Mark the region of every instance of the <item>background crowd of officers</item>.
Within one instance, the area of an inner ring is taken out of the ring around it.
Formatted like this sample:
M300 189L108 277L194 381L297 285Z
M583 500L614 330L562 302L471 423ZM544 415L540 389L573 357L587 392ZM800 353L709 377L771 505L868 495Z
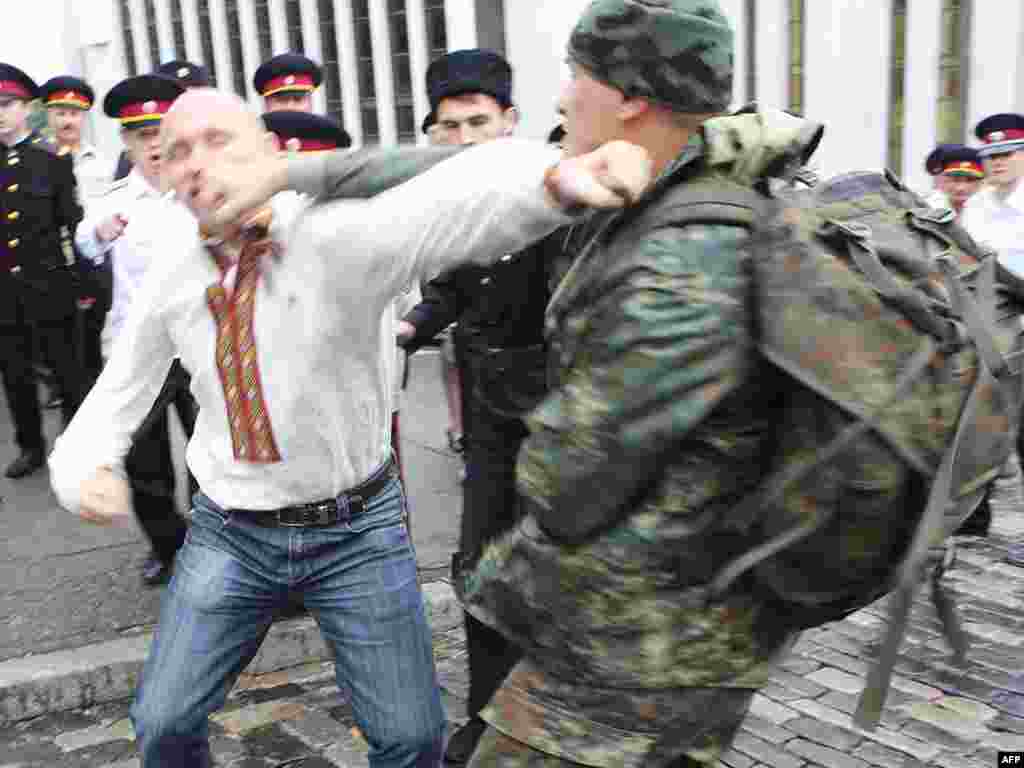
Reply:
M91 238L101 245L119 237L130 223L126 216L100 217L95 233L75 231L94 206L110 211L110 196L129 195L133 163L161 152L154 120L184 88L211 85L206 68L178 60L159 67L158 74L129 79L115 86L104 101L105 114L120 121L127 148L114 165L82 139L82 120L95 101L92 87L76 77L58 76L39 86L16 67L0 64L0 227L0 315L3 383L20 453L4 474L17 479L40 469L46 456L37 383L45 378L66 425L103 367L112 326L118 325L118 294L129 292L131 264L120 267L98 247L85 254ZM564 265L543 255L553 244L541 242L524 252L506 255L491 267L463 266L438 277L397 302L398 345L406 354L444 338L441 362L449 410L448 443L465 458L463 516L454 568L470 565L493 537L512 527L516 518L515 459L526 430L520 416L540 399L545 386L544 311ZM975 239L997 248L1006 265L1024 273L1024 194L1019 183L1024 173L1024 116L1000 113L980 122L976 130L983 152L963 145L940 145L925 161L935 187L929 201L933 207L951 207ZM197 417L186 371L176 364L150 417L137 434L127 463L135 509L153 550L142 572L146 584L164 584L186 531L186 519L176 505L167 412L172 403L188 435ZM426 84L431 110L421 128L433 144L474 144L513 134L519 121L512 97L512 69L498 53L468 49L446 55L429 66ZM265 122L286 151L316 151L350 146L346 131L330 119L312 114L314 90L322 83L322 67L300 54L277 55L257 69L253 81L266 106ZM467 760L486 724L476 716L519 657L503 636L466 614L470 672L469 721L449 742L447 760L457 764ZM46 106L48 137L28 131L26 122L36 98ZM986 533L990 515L985 505L963 532ZM1020 492L1020 465L1014 460L1005 477ZM392 441L398 451L398 404L396 399ZM560 127L548 139L559 142Z

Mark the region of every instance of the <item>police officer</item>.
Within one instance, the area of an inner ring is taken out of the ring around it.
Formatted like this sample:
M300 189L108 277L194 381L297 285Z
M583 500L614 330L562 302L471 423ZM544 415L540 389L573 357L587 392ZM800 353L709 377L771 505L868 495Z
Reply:
M298 53L285 53L274 57L260 65L254 74L253 81L254 88L264 99L265 108L267 112L286 110L313 112L313 92L322 84L323 74L321 65Z
M1024 114L1001 113L987 117L978 123L974 132L982 144L978 151L984 163L987 184L966 202L960 221L975 240L996 249L1000 264L1019 276L1024 277L1024 147ZM996 490L1008 496L1011 504L1019 510L1024 507L1019 456L1024 448L1024 441L1018 441L1018 454L1008 462L1006 474L1011 475L996 480ZM1007 559L1012 564L1024 567L1024 541L1012 547Z
M109 358L111 349L123 332L131 305L147 271L151 268L155 246L163 228L196 226L190 213L158 189L162 154L160 130L161 118L184 88L176 80L157 75L145 75L121 81L108 92L103 103L104 113L122 123L122 137L132 157L133 169L125 179L112 185L106 196L91 207L75 238L84 257L99 263L112 263L114 276L113 303L103 335L104 358ZM180 362L175 362L144 425L136 433L125 465L132 491L134 509L153 551L143 566L142 577L147 586L165 582L177 551L184 541L187 527L175 501L175 478L166 408L181 388ZM194 426L194 413L178 411L187 437Z
M110 184L111 166L109 159L82 138L82 127L87 114L94 104L95 96L91 86L79 78L71 76L59 76L50 79L40 87L40 99L45 106L48 126L61 152L68 152L72 159L81 202L87 208L105 193ZM78 303L81 338L75 341L82 344L81 354L89 385L96 379L102 367L100 336L110 304L112 287L110 270L106 268L83 269L83 294Z
M213 84L209 71L206 67L184 60L172 60L159 66L155 73L177 80L184 88L208 87ZM131 169L131 162L127 151L125 149L120 155L114 178L119 180L127 176Z
M79 278L71 239L82 216L70 152L58 154L56 145L30 133L27 123L31 102L39 96L38 85L21 70L8 64L0 64L0 338L0 370L20 454L5 470L7 478L22 478L42 466L46 454L35 378L30 368L36 339L46 350L58 379L64 425L70 421L83 397L84 375L71 346Z
M406 316L399 328L400 339L408 339L411 348L421 345L455 320L455 352L461 375L463 428L466 432L468 477L465 482L457 569L476 559L488 541L514 525L518 515L514 473L516 453L527 431L519 416L529 405L524 401L544 378L543 315L548 298L546 266L538 247L505 256L493 267L463 266L442 275L424 286L424 301ZM461 50L434 61L427 71L427 89L436 127L430 128L437 143L469 145L512 134L518 119L512 100L512 70L499 54L483 50ZM470 676L469 722L451 737L445 759L454 765L468 760L485 726L478 714L519 657L517 649L496 632L467 614L466 626Z

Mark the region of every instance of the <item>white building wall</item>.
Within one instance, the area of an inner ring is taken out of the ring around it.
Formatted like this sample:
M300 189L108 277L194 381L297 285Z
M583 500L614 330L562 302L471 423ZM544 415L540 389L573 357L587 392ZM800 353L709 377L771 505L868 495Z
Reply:
M997 112L1024 111L1024 55L1021 43L1024 30L1024 2L992 2L988 0L975 0L972 13L970 40L970 64L968 86L967 130L972 140L974 127L984 117Z
M756 12L756 35L755 58L756 101L764 107L786 108L789 100L788 90L789 64L790 58L788 36L788 0L758 0Z
M853 168L880 168L885 166L889 120L890 87L891 11L889 3L876 0L833 0L828 3L806 2L805 71L804 113L807 117L826 123L825 137L811 164L824 175L829 176Z
M906 32L906 50L911 54L907 56L904 77L904 98L903 161L901 169L895 169L912 189L924 192L931 188L932 182L924 167L924 160L937 143L938 100L940 92L938 76L941 51L941 0L909 0L907 7Z
M569 71L565 64L567 43L573 27L581 12L588 4L588 0L560 0L556 2L528 2L521 0L505 1L505 11L507 55L514 71L514 97L520 112L521 124L518 132L521 136L545 137L558 122L556 107L559 93Z

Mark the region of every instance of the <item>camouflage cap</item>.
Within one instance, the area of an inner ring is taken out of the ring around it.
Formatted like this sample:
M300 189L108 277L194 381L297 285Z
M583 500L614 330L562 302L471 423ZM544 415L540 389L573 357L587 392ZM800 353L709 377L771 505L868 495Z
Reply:
M710 113L726 110L732 98L733 63L733 32L716 0L593 0L572 32L568 47L569 57L596 77L631 97L646 98L683 113Z

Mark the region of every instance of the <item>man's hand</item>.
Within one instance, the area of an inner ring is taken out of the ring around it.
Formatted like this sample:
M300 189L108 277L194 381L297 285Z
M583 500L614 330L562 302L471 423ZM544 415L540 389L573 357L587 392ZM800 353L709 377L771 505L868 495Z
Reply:
M100 468L88 479L82 482L80 492L81 499L79 515L84 521L98 525L127 524L133 519L130 486L126 479L109 466Z
M127 218L119 214L115 214L98 224L95 228L95 234L98 240L105 244L112 242L121 236L124 232L128 222Z
M400 345L404 344L411 340L416 334L416 327L410 323L404 320L399 320L397 326L396 332L397 342Z
M587 154L561 160L546 179L547 190L557 203L567 208L581 205L596 208L617 208L632 204L642 195L652 181L652 161L647 151L642 147L623 141L612 141Z
M287 159L284 153L266 153L244 154L239 151L223 155L216 164L212 165L204 172L202 182L194 201L195 206L206 212L199 217L205 231L232 239L250 218L276 194L287 188Z

